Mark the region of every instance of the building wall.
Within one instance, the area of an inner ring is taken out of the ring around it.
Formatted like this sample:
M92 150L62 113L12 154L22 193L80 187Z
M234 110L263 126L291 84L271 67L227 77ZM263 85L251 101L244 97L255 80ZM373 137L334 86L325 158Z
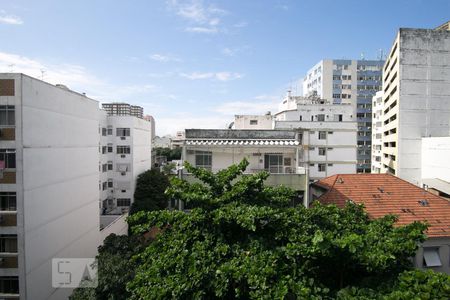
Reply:
M426 269L430 269L438 272L442 272L450 275L450 237L440 237L442 238L435 237L431 237L421 244L416 253L414 260L414 264L416 268ZM424 261L424 249L436 249L440 260L442 265L434 267L427 267Z
M273 117L270 113L265 115L237 115L235 116L234 125L234 129L251 129L255 130L260 129L272 129L273 125Z
M450 32L421 29L400 29L388 60L385 66L385 72L383 86L385 93L383 100L385 104L384 117L385 122L389 121L383 130L389 134L383 136L383 154L389 157L383 157L384 169L414 184L420 184L421 172L421 137L437 137L448 136L450 131ZM395 116L396 120L391 120ZM392 130L396 130L395 134Z
M445 181L450 183L450 137L431 137L429 138L422 138L422 145L421 174L421 178L437 178Z
M45 299L67 295L71 290L54 290L51 285L51 258L66 257L95 257L99 241L98 178L98 102L76 93L62 89L20 74L2 74L0 78L14 78L16 83L16 93L14 100L16 111L16 183L18 210L19 283L21 298L32 299Z

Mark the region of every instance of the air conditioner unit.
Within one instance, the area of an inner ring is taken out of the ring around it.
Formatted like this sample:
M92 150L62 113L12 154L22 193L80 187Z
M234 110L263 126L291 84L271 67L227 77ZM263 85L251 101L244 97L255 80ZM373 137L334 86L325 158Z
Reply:
M121 172L122 177L123 176L126 175L126 172Z
M123 136L122 135L121 140L125 140L127 138Z
M127 155L123 154L122 153L121 158L125 158L126 156Z

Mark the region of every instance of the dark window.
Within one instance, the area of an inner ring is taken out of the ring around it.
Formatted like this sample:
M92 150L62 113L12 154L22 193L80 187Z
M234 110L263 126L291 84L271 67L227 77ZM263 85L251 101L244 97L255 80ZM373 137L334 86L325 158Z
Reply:
M3 161L5 166L5 168L16 168L16 150L14 149L0 149L0 161Z
M15 124L15 107L12 105L0 105L0 125L10 125L14 126Z
M130 136L130 128L116 128L116 136L120 136L121 137L126 136Z
M117 199L117 206L127 206L129 207L131 203L131 200L127 198L121 198Z
M3 211L15 211L17 210L16 201L16 192L0 192L0 210Z
M196 151L195 155L195 159L196 167L204 168L207 169L211 169L212 167L212 152L202 151Z
M130 146L117 146L117 154L130 154Z

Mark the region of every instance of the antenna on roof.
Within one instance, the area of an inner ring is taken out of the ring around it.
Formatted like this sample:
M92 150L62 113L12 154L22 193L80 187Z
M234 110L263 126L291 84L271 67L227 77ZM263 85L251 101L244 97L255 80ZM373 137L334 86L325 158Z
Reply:
M380 60L380 61L384 59L384 53L383 49L380 48L379 51L378 56L378 60Z
M41 80L44 80L44 76L46 71L44 69L40 69L41 73Z

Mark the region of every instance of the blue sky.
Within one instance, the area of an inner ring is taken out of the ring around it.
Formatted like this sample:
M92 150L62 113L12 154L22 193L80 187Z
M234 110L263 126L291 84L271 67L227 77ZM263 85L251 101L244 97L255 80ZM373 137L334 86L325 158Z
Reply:
M299 80L309 68L323 58L359 59L362 53L366 59L376 59L380 49L388 51L399 27L433 28L450 19L450 0L349 0L305 1L301 0L205 1L84 0L70 1L45 0L31 1L0 0L0 72L22 72L55 83L62 83L99 101L122 101L144 106L145 112L155 117L157 135L172 134L185 128L222 128L232 121L234 114L263 113L269 110L274 111L287 89L297 90Z

